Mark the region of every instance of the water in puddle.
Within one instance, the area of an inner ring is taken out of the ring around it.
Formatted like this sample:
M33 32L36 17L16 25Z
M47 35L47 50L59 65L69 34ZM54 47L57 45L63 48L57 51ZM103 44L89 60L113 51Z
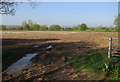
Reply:
M53 49L53 47L51 46L49 46L45 49Z
M15 73L17 73L21 71L26 68L28 68L31 64L30 60L36 55L38 54L36 53L29 53L31 54L26 54L25 57L22 58L7 68L9 69L5 70L10 74Z

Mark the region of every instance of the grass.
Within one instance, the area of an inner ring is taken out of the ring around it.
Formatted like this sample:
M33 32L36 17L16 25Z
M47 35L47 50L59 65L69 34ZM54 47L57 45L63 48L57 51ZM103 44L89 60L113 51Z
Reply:
M89 72L87 71L98 73L105 72L106 74L107 79L113 80L117 80L120 79L119 73L120 73L119 69L120 71L120 58L112 58L112 56L109 60L108 58L107 55L108 57L107 53L102 52L98 52L90 55L85 56L81 55L75 57L71 59L70 64L77 67L78 71L81 72Z

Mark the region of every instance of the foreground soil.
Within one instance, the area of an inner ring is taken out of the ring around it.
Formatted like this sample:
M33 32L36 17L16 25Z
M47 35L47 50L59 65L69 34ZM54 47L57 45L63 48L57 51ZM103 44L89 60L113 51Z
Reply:
M92 53L99 52L97 51L107 52L108 46L108 38L113 37L118 37L118 33L116 32L77 32L57 31L3 31L2 34L2 45L3 51L12 51L13 53L11 57L9 58L5 57L6 54L1 54L4 56L3 63L3 80L87 80L104 80L105 78L105 74L103 73L99 74L88 72L79 73L76 68L70 65L69 63L69 59L77 55L89 55ZM33 64L32 65L29 69L26 69L21 72L17 74L10 75L4 71L5 69L13 63L15 62L26 54L28 53L38 53L38 55L33 58L31 60ZM51 46L49 45L53 46L53 49L47 50L46 51L46 47ZM39 47L34 47L34 45L39 45ZM112 42L118 42L116 41L118 40L114 41Z

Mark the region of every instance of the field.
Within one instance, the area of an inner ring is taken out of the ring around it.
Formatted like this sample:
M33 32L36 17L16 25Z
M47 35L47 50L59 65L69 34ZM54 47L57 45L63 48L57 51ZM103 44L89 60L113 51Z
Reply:
M20 74L14 75L11 77L15 79L17 78L22 79L24 76L24 79L43 79L43 75L44 77L44 79L50 79L54 77L54 79L75 79L79 78L76 76L80 76L83 77L78 79L103 79L104 78L104 74L100 75L102 76L97 75L93 73L92 74L88 72L89 73L85 73L79 74L77 73L74 67L72 67L67 63L69 62L62 62L67 58L71 58L78 54L89 55L96 52L106 52L107 54L109 38L112 37L118 37L118 32L79 32L59 31L2 31L2 40L3 58L2 62L3 60L2 66L3 64L3 71L9 66L24 56L25 54L30 53L38 53L38 55L34 57L31 61L33 62L33 66L30 69L24 70ZM49 45L53 46L53 49L51 50L46 51L46 47L51 46ZM4 80L6 80L6 76L3 76ZM39 45L39 47L34 47L35 45ZM38 69L40 69L43 71L38 71ZM44 65L42 68L41 65ZM118 41L114 41L112 42L116 42ZM73 72L70 74L68 73ZM39 75L42 74L41 76Z

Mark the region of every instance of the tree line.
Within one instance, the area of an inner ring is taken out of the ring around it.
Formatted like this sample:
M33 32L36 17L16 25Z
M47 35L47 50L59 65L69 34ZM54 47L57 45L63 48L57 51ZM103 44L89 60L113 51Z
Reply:
M4 30L19 30L34 31L91 31L100 32L98 31L102 32L100 31L105 32L114 31L118 31L118 18L117 16L115 20L114 21L115 26L116 25L114 28L113 26L107 27L99 26L95 28L93 27L89 27L85 24L84 23L82 24L75 25L71 27L63 27L59 25L52 25L48 27L47 25L40 25L36 23L32 23L34 22L32 20L24 21L22 22L22 26L11 27L7 27L4 25L0 25L1 29Z
M2 30L17 30L21 31L19 30L30 31L89 31L102 32L100 31L105 32L114 31L118 31L117 26L116 27L112 27L111 25L111 27L107 27L99 26L96 28L92 27L88 28L86 24L81 24L80 26L80 24L76 26L70 27L68 27L64 28L59 25L52 25L48 27L47 25L42 25L34 24L33 26L29 26L27 23L25 26L21 26L11 27L7 27L4 25L0 25L1 28L2 26Z

